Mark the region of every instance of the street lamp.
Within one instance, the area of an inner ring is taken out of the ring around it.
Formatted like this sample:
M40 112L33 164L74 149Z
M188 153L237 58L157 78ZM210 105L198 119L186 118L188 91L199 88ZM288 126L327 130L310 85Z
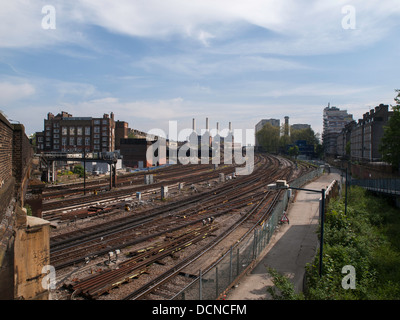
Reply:
M320 193L322 194L321 212L320 217L321 222L320 241L320 250L319 257L320 255L319 268L319 275L321 278L322 274L322 267L323 247L324 225L325 200L325 189L318 190L302 188L292 187L287 184L286 180L277 180L276 183L270 184L267 186L269 191L270 190L276 190L289 189L306 191Z

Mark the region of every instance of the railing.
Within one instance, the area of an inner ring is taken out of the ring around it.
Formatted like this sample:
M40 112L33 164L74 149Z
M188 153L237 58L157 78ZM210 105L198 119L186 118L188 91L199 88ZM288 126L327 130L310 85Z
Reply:
M261 226L257 228L244 239L233 246L214 264L206 270L199 270L199 275L185 288L172 299L175 300L214 300L220 298L223 294L235 281L238 278L254 265L258 256L268 244L286 209L291 194L290 190L284 190L282 200L278 201L274 208L268 220ZM314 178L322 174L322 169L317 169L291 182L290 186L300 187Z
M371 191L394 195L400 195L400 179L359 179L357 180L351 180L350 184L360 186L366 189Z

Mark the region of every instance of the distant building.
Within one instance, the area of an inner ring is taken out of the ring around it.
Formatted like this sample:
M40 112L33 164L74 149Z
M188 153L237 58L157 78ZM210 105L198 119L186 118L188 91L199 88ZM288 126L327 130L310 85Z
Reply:
M342 130L340 134L338 135L337 140L337 155L343 158L349 158L351 154L348 154L348 145L350 148L351 138L351 133L353 129L356 125L356 123L353 119L353 121L349 122Z
M353 120L353 116L350 114L348 114L346 110L341 110L336 107L331 107L328 105L323 111L323 132L322 136L324 149L325 154L332 155L337 154L337 139L344 126Z
M115 126L114 115L111 111L110 115L104 114L102 118L82 117L74 117L70 114L63 111L55 116L51 113L48 113L47 117L44 121L44 132L36 132L38 152L110 152L115 150Z
M146 154L149 147L158 140L137 139L133 138L126 139L120 139L120 153L122 156L123 161L122 162L123 166L134 168L145 168L160 165L166 164L166 158L161 159L156 163L152 163L152 159L147 159ZM157 154L154 155L157 156Z
M260 144L257 138L257 132L259 132L263 127L266 123L270 123L273 126L280 128L280 120L278 119L262 119L256 124L255 129L255 144L256 148L260 146Z
M297 130L311 129L311 126L308 124L294 124L290 126L290 132Z
M124 121L119 121L119 120L115 122L115 149L118 150L120 149L120 139L127 139L129 134L129 130L128 123Z
M388 111L388 105L380 104L380 105L371 110L363 115L363 118L358 120L357 124L352 128L351 135L351 157L353 160L368 161L380 161L382 156L379 150L379 146L384 133L384 126L387 126L390 116L394 113Z

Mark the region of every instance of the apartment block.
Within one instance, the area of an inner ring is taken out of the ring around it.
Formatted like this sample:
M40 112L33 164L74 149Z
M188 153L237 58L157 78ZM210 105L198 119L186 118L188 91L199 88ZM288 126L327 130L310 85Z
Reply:
M379 151L379 146L384 133L384 128L388 123L389 119L393 112L388 111L388 105L380 104L380 105L371 110L363 115L363 118L358 120L357 124L352 128L350 140L351 142L351 157L353 160L366 161L372 162L373 161L381 161L381 154Z
M114 115L111 111L110 115L104 114L102 118L84 117L74 117L70 114L63 111L55 116L51 113L48 113L47 117L44 121L44 132L36 132L38 152L110 152L115 150L115 126Z
M337 139L342 130L347 124L353 120L353 116L347 113L347 110L341 110L335 106L331 107L328 105L323 111L323 132L322 136L325 154L333 155L337 154Z

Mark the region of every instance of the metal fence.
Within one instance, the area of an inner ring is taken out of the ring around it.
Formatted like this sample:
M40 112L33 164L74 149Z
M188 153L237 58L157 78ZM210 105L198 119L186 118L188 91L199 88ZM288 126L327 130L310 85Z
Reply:
M360 179L356 180L354 179L349 183L352 185L356 185L372 191L396 195L400 195L400 179Z
M284 190L282 199L277 202L267 222L257 228L241 241L232 246L221 258L206 270L199 270L199 275L185 288L172 299L174 300L215 300L221 296L227 288L231 287L237 278L253 265L263 249L267 246L287 207L291 194L291 190ZM314 178L322 174L322 169L317 169L291 182L290 185L294 187L300 187Z

